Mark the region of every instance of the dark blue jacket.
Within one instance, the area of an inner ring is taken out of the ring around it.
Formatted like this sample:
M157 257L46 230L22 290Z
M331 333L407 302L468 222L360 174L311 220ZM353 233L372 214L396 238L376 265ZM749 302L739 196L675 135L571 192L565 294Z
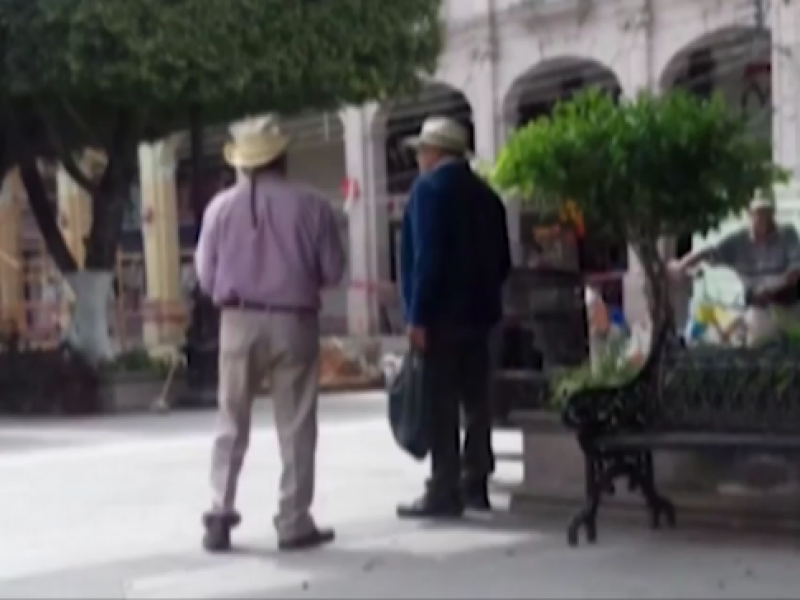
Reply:
M402 234L401 263L401 284L407 324L426 328L448 327L491 328L502 317L502 288L511 266L505 206L494 191L476 175L464 160L441 165L428 174L420 175L414 183L405 212Z

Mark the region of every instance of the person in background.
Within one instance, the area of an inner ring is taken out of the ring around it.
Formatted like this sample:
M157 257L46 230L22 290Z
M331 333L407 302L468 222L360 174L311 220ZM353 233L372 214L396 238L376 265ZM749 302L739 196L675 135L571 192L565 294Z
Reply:
M225 160L242 174L241 181L216 196L206 210L196 253L196 270L199 286L221 310L219 404L219 423L213 451L211 478L214 505L204 517L204 548L213 553L231 549L231 530L241 522L236 507L237 485L249 443L253 400L265 379L269 378L282 466L278 514L275 519L279 550L303 550L333 541L334 530L319 528L311 514L315 483L315 460L317 443L320 340L319 310L321 289L341 283L345 269L345 254L332 205L318 193L287 179L287 152L289 141L270 119L258 119L242 125L241 136L225 147Z
M770 341L780 335L781 320L800 316L798 297L798 285L800 281L800 240L794 227L790 225L783 226L776 223L774 202L765 198L757 198L751 203L749 213L750 225L725 236L715 244L670 263L670 270L677 275L687 275L704 262L732 269L742 282L745 292L745 302L746 306L744 319L748 346L754 347Z
M425 122L419 135L407 141L416 152L420 173L413 186L404 216L401 245L401 285L409 345L423 358L425 395L431 399L432 457L432 477L423 496L415 502L397 508L400 518L460 517L465 508L489 510L488 480L495 467L491 443L491 410L488 396L489 360L489 334L502 316L502 288L510 270L511 259L504 203L472 169L467 161L468 133L460 124L448 118L432 117ZM466 432L462 456L460 440L460 407L464 411Z
M193 293L197 286L197 278L195 266L192 262L186 262L181 265L180 272L181 288L184 299L189 304L192 300Z

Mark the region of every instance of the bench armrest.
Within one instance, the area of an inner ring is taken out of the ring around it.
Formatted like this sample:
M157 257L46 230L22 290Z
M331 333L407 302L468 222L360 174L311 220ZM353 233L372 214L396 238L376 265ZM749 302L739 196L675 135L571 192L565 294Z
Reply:
M579 435L592 437L641 429L644 424L644 409L647 398L653 391L647 378L637 377L630 382L619 386L604 386L588 387L576 391L565 400L562 416L562 421L567 428L575 430Z
M612 427L616 420L615 415L620 398L620 389L615 387L587 387L575 391L565 399L562 411L562 421L567 428L582 432L590 430L595 431L604 431Z

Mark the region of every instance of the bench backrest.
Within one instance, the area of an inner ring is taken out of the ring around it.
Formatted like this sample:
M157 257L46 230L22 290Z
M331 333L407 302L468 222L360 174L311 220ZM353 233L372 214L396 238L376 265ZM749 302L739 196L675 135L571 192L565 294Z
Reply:
M733 349L707 348L665 352L659 366L657 392L651 395L647 403L646 418L648 429L670 431L707 431L723 433L800 433L800 350L775 347L762 349Z

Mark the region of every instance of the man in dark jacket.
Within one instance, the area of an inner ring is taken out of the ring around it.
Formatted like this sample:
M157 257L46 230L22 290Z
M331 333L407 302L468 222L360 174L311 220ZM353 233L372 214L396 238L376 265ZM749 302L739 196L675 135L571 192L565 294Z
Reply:
M428 518L461 516L466 508L489 510L488 480L495 467L491 443L491 412L488 399L489 357L488 342L490 331L502 316L502 288L510 269L510 253L505 208L501 200L482 179L475 174L466 159L468 135L464 127L450 119L435 116L426 121L419 136L407 141L416 151L421 174L414 183L406 209L402 232L401 281L408 337L411 347L423 355L427 396L431 400L432 450L432 477L423 496L415 502L398 508L398 516L406 518ZM460 408L464 412L466 433L462 455L460 439Z

